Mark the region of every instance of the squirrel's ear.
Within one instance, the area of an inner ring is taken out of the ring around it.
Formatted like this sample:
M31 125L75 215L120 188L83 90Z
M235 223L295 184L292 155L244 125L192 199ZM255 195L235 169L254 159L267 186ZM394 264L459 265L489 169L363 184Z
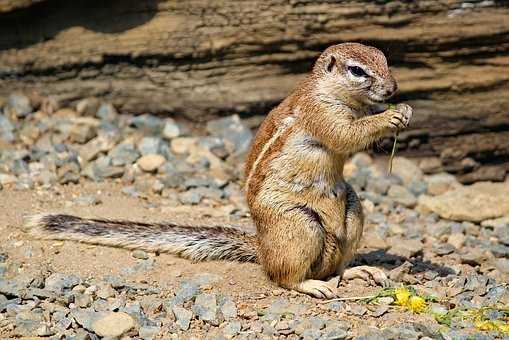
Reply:
M326 69L329 72L331 72L336 64L336 58L333 56L331 56L328 61Z

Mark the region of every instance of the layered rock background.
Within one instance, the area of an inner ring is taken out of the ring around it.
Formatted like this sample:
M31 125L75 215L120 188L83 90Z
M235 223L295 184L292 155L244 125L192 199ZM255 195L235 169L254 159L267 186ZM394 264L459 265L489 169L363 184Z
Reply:
M320 51L329 45L344 41L359 41L379 47L388 55L401 89L394 101L408 101L415 109L415 119L411 130L402 134L400 146L405 154L434 158L426 160L426 168L431 172L446 170L458 174L461 181L467 183L482 179L503 180L508 169L509 149L509 10L504 1L349 1L339 2L317 1L184 1L80 1L68 2L60 0L26 1L1 0L0 8L0 97L16 91L52 96L63 105L73 104L85 97L99 97L113 103L120 113L151 113L202 121L226 114L238 113L245 117L264 114L287 94L309 69ZM382 145L387 149L390 140Z

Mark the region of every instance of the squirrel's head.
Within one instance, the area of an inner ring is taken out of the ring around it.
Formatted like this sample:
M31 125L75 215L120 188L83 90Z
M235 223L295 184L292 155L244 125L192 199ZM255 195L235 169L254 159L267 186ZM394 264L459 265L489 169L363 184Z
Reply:
M316 81L318 94L325 101L334 102L341 101L348 105L375 105L383 102L392 96L397 91L397 84L390 71L384 54L376 48L356 43L342 43L328 48L320 55L313 69L313 76Z

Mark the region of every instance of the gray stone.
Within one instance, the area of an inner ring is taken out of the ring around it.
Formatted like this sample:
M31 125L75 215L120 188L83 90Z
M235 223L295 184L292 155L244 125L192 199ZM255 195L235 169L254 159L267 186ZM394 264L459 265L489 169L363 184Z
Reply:
M152 115L146 114L138 116L133 117L130 124L137 128L140 132L151 135L159 135L164 127L164 121L161 119Z
M498 270L505 274L509 274L509 258L499 258L495 260L495 265Z
M104 337L117 337L123 334L131 329L136 325L133 319L129 314L121 312L109 312L100 315L96 320L92 322L92 330L98 335Z
M509 246L506 246L502 244L495 244L489 246L489 249L493 255L494 254L497 257L509 257Z
M191 205L192 204L196 204L200 203L201 199L203 198L203 194L200 190L196 190L196 188L194 188L184 192L178 194L179 201L183 204Z
M436 238L441 238L442 236L451 234L451 224L447 222L443 221L438 221L440 222L428 224L427 227L427 232L432 236Z
M478 182L472 185L458 188L437 196L431 196L423 195L419 197L419 211L433 211L445 219L461 221L480 222L487 220L509 215L509 200L505 199L509 196L509 185L505 183Z
M135 258L140 259L144 259L144 260L149 258L149 256L145 251L141 250L135 250L132 252L132 256Z
M7 142L12 142L14 139L14 126L6 116L2 114L0 114L0 139Z
M406 207L411 208L415 206L417 202L417 200L413 193L403 186L399 185L391 185L388 191L388 196L396 202L401 204L405 206Z
M163 140L161 138L152 136L150 137L145 137L140 140L138 144L138 149L142 156L143 155L156 154L160 154L161 149L164 144Z
M273 320L283 315L300 315L304 313L309 307L308 305L302 304L291 303L290 301L283 299L278 299L271 303L271 304L265 311L263 319L266 320Z
M348 304L347 312L352 315L361 316L367 313L367 308L361 305L357 304L350 304L349 306Z
M216 294L212 293L203 293L196 296L195 303L192 309L199 319L209 323L217 326L221 322L219 310L217 303L217 299Z
M253 136L251 130L242 124L238 115L233 115L231 116L209 121L207 123L207 131L212 135L221 137L231 145L233 150L231 150L237 154L245 153L248 149Z
M373 164L373 160L372 158L368 153L364 152L358 152L352 157L351 162L357 166L359 168L369 167Z
M96 117L100 118L102 120L109 122L114 122L117 118L118 114L116 110L112 104L106 103L102 103L99 107L96 113Z
M456 249L452 244L446 243L434 243L432 247L432 250L438 255L447 255L453 253Z
M393 166L392 171L393 175L398 177L402 180L404 185L408 187L414 182L421 182L423 177L422 171L415 163L408 159L401 157L394 157L393 162Z
M25 117L32 112L33 112L33 108L28 97L22 94L18 93L12 93L8 98L6 109L12 114L13 114L20 118L24 118Z
M86 124L77 124L73 125L69 133L69 137L71 142L80 144L84 144L88 142L97 136L97 130L93 126Z
M237 317L237 308L234 302L227 296L219 295L218 298L218 303L222 314L225 320L229 320Z
M59 273L54 273L45 279L45 289L56 293L60 293L64 292L64 290L73 288L75 286L81 283L81 279L75 275L67 275Z
M154 154L147 154L138 159L137 163L140 168L141 169L146 172L154 172L161 166L165 163L165 159L162 155Z
M499 226L495 228L494 233L495 237L497 237L500 243L504 244L508 246L509 246L509 225L504 225L506 226Z
M453 175L446 173L440 173L438 174L432 175L426 178L426 180L428 187L427 193L431 195L440 195L445 193L456 188L460 187L461 185L456 179Z
M391 246L388 252L393 255L400 256L405 258L409 258L417 255L423 251L424 246L420 240L413 239L409 239L402 242L397 242Z
M161 329L161 327L157 326L141 326L139 330L139 335L141 339L146 340L151 340L155 338L157 336Z
M176 322L180 329L185 331L189 329L190 323L191 320L193 316L193 312L185 308L177 306L172 306L172 311L176 319Z
M102 316L104 316L104 312L96 312L92 309L91 308L83 309L75 308L70 310L70 314L78 324L85 328L89 330L92 330L92 326L93 322Z
M179 125L172 119L168 117L165 121L162 133L163 138L170 140L174 138L179 137L181 134L181 129Z
M301 334L301 338L307 340L321 339L321 333L319 330L313 329L308 329Z
M224 334L226 338L230 339L234 337L239 333L241 329L241 325L240 321L235 320L226 323L223 329L223 334Z
M85 98L79 101L76 105L76 111L79 115L88 116L95 116L98 110L100 103L98 99L94 97L88 97L90 98Z
M101 204L102 202L101 198L98 197L94 195L83 195L73 199L73 203L80 206L93 206Z
M129 142L123 142L114 147L108 154L111 158L111 164L114 166L120 166L132 164L140 157L140 154L133 143Z
M190 300L198 295L200 292L199 284L198 284L194 282L187 281L183 281L180 285L175 293L176 298L181 301L185 302Z

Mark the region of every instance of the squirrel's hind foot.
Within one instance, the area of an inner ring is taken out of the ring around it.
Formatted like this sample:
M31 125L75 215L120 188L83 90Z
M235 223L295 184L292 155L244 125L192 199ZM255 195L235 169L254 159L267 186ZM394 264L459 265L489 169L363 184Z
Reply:
M344 271L342 278L345 280L349 280L353 279L358 278L362 279L368 282L371 280L380 285L386 287L390 285L390 281L383 270L375 267L367 266L358 266L349 268Z
M292 287L293 290L313 296L317 298L328 299L332 299L337 297L336 289L326 282L325 281L309 279L301 282L294 287Z

